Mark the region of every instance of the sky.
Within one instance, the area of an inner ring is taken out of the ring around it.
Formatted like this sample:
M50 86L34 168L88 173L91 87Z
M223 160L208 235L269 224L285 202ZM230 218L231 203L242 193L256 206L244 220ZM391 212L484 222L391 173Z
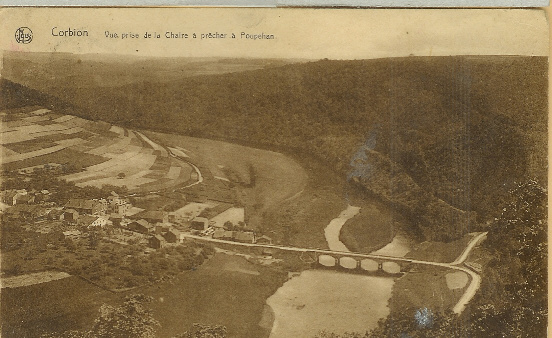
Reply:
M172 8L5 8L0 10L0 46L2 50L33 52L97 53L146 56L223 57L333 59L361 59L415 55L548 55L548 26L545 14L543 10L477 9L470 10L454 9L371 9L292 9L258 8L254 9ZM16 43L15 32L20 26L32 29L33 39L29 44ZM88 37L68 37L52 36L52 32L70 29L88 31ZM273 34L275 39L246 39L241 37L242 32L248 34ZM227 33L227 39L201 39L201 33ZM189 39L169 39L164 36L169 31L189 34ZM143 38L146 32L160 34L160 38ZM121 38L125 34L136 33L140 38ZM106 37L106 32L117 33L117 38ZM197 33L198 39L191 39L191 33ZM236 39L229 39L231 33L236 34Z

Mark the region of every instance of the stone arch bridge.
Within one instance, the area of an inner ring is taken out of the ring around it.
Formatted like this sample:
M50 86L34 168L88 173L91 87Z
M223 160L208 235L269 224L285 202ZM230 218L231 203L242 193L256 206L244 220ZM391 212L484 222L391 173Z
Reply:
M373 255L369 255L358 256L354 254L331 252L326 252L308 251L301 254L301 260L315 263L323 268L344 270L348 272L357 273L399 275L408 270L412 262L408 259Z

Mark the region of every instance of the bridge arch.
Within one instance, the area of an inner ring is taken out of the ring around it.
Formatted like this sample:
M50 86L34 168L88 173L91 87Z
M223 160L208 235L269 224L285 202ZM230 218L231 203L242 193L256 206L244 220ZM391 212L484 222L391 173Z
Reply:
M326 267L333 267L337 265L337 259L330 255L327 255L323 254L318 257L318 263Z
M339 263L341 267L352 270L357 268L358 264L357 260L351 257L344 256L339 259Z
M379 266L378 262L375 261L371 259L362 259L360 263L360 268L363 270L370 272L374 272L378 270Z
M382 270L387 273L394 274L400 273L401 272L401 268L399 264L395 262L391 262L387 261L389 262L383 262L382 265Z

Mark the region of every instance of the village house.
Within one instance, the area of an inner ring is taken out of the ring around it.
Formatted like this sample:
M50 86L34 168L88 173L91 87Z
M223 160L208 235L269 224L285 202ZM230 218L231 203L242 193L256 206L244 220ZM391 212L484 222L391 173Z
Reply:
M13 190L7 190L2 192L2 202L10 206L15 205L15 196L18 194L17 191Z
M47 213L46 209L38 205L32 205L20 204L9 208L4 212L3 217L4 220L31 220L35 221L39 220L46 219Z
M132 220L136 220L143 219L149 222L150 223L167 223L168 221L168 213L163 211L158 211L144 210L140 212L130 216L127 216Z
M104 213L108 213L109 211L109 204L107 200L103 198L99 198L101 199L93 200L101 204L101 208L103 209Z
M233 239L238 242L245 243L255 243L255 239L254 234L253 232L247 232L235 231L234 234Z
M191 222L191 228L197 230L206 230L209 226L209 221L207 218L203 217L195 217Z
M23 194L19 194L19 193L15 195L13 201L14 205L21 204L31 204L35 202L35 196L28 193Z
M60 220L63 220L70 223L76 223L78 220L80 215L79 214L76 210L72 209L65 209L60 217Z
M33 194L29 194L25 189L20 189L22 190L8 190L3 192L2 197L2 202L9 205L24 204L31 204L35 202L35 198Z
M165 238L167 242L172 243L179 243L182 241L181 234L178 230L174 229L172 229L168 231L165 233L164 239Z
M70 199L64 207L64 208L69 209L73 209L81 214L98 215L105 214L106 209L104 204L99 201L92 200L88 199Z
M59 220L61 219L63 214L64 214L64 211L59 209L53 209L49 211L47 217L50 220Z
M216 229L213 234L212 238L215 239L223 239L225 231L226 230L220 229Z
M25 194L27 195L16 195L15 198L15 204L33 204L35 201L35 196L30 194Z
M154 235L148 238L148 246L151 248L155 249L159 249L165 246L165 240L162 236L158 235Z
M225 230L221 229L216 229L213 234L213 238L215 239L226 240L233 240L234 236L234 232L232 231Z
M155 231L153 231L157 234L161 234L165 233L170 230L171 226L171 224L165 223L157 223L155 226Z
M143 219L139 219L141 220L132 221L127 225L128 229L137 232L144 234L146 234L154 232L154 226L150 224L147 220Z
M123 198L115 194L116 195L109 196L107 199L107 204L108 212L113 213L121 214L122 215L126 215L127 213L132 207L129 200L125 198Z
M261 235L263 236L257 237L255 243L258 244L266 244L271 245L273 243L272 238L269 237L265 235Z
M77 224L82 227L92 228L103 227L107 225L107 218L103 217L84 215L84 216L78 218Z
M120 227L122 222L124 218L124 216L120 214L116 213L113 213L109 215L109 220L112 222L113 226Z

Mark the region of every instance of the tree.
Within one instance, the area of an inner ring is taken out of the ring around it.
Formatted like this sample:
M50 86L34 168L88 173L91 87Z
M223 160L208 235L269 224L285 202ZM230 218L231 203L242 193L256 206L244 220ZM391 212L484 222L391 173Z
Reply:
M503 263L513 264L513 261L518 261L520 269L516 279L527 287L546 295L547 265L547 195L545 190L532 180L518 186L510 192L511 201L505 205L500 216L490 229L486 246L494 252L497 259Z
M225 326L219 325L209 325L194 323L190 331L185 332L174 337L175 338L227 338L227 330Z
M102 305L99 316L96 320L91 333L93 337L104 338L125 338L129 337L144 338L155 338L155 328L160 325L158 321L154 319L150 310L144 307L144 303L150 302L153 298L139 294L127 297L124 303L119 307L113 307L109 305Z
M77 248L77 247L74 241L70 238L66 238L65 241L64 239L65 245L68 251L73 252L75 252Z
M89 247L93 249L97 248L101 240L104 235L101 230L91 230L88 235L89 241Z
M232 222L228 221L226 221L223 226L224 229L226 230L230 230L230 231L234 230L234 226Z

